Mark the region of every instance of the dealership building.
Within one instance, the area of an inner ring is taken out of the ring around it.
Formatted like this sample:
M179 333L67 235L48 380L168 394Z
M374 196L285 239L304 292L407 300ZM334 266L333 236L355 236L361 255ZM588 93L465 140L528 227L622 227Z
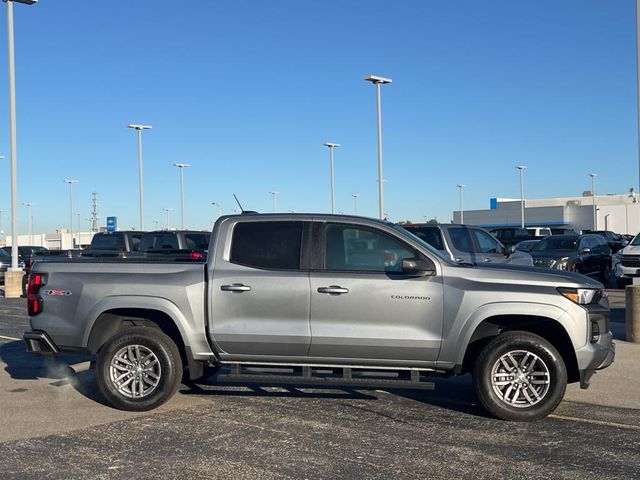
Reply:
M525 226L540 226L544 227L563 226L571 227L578 232L585 230L609 230L619 233L637 234L640 230L640 205L637 193L598 195L594 196L588 191L577 197L565 197L545 199L524 199L524 214ZM521 200L508 198L491 198L490 203L490 208L485 210L464 210L463 215L464 224L477 225L489 228L499 226L521 226ZM454 223L461 223L461 211L453 211ZM594 229L593 204L596 208L596 224Z

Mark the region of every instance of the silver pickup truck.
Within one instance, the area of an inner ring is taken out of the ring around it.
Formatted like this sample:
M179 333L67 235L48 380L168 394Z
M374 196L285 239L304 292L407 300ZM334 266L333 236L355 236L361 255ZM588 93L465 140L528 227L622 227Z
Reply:
M77 258L62 262L37 261L27 284L31 330L23 335L29 352L40 354L73 352L97 354L95 365L100 391L114 407L129 410L149 410L163 403L175 393L182 380L197 380L224 366L215 376L237 381L313 385L360 385L366 387L433 388L433 377L472 373L477 397L490 413L502 419L526 421L538 419L552 412L562 399L568 382L579 382L586 389L594 372L611 364L614 357L608 301L600 283L577 273L539 270L515 266L475 266L458 264L396 224L370 219L341 215L307 214L248 214L221 217L214 226L206 263L157 260Z

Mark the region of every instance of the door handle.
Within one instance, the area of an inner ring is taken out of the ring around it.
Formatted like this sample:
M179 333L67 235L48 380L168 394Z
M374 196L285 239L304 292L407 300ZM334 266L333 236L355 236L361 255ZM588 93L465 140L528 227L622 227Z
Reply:
M219 288L223 291L240 292L250 291L251 287L250 286L236 283L228 285L223 285Z
M349 289L334 285L327 287L320 287L317 289L318 293L322 293L335 294L339 295L341 294L345 294L349 292Z
M491 262L491 259L487 257L486 257L481 260L484 262Z

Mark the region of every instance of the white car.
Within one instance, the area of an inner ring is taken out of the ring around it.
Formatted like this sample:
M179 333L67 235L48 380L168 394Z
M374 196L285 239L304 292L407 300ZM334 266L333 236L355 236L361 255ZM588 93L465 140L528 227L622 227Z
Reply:
M623 288L631 283L635 277L640 277L640 234L638 234L628 245L621 249L615 254L614 259L615 264L614 269L614 273L616 280L616 284L618 288Z

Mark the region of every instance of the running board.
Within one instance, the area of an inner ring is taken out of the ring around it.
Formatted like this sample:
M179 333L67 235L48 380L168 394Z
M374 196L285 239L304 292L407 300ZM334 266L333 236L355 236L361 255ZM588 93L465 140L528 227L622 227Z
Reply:
M219 372L216 376L216 383L250 384L262 386L279 385L284 384L294 386L319 386L323 387L336 386L347 386L363 388L393 388L435 390L435 383L424 380L424 374L428 372L433 375L433 371L380 369L344 367L307 366L284 366L274 367L235 363L223 365L230 369L230 373Z

